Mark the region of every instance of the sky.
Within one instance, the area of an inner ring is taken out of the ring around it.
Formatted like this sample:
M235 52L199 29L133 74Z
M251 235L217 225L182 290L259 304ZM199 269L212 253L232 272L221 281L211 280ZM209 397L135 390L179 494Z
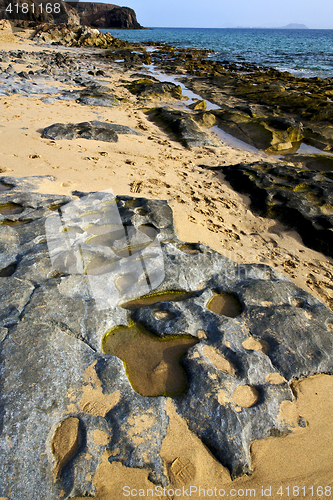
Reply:
M333 29L333 0L196 0L122 0L124 6L133 8L137 15L138 22L144 27L191 27L212 28L235 27L278 27L293 23L304 24L311 29ZM117 0L105 0L110 3L118 4ZM100 2L104 0L95 0Z

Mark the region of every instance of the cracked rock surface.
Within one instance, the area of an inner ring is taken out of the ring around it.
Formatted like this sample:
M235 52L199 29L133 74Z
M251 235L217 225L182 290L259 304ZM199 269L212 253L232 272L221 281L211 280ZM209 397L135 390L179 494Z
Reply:
M40 178L16 178L2 177L0 181L1 245L0 261L2 305L0 321L0 496L18 500L52 500L95 495L93 479L106 449L111 452L109 460L131 467L147 469L151 483L165 485L169 483L168 468L159 454L168 429L167 396L147 397L135 392L127 376L123 362L116 356L103 353L102 339L117 327L135 325L166 344L170 338L192 337L198 341L183 355L181 364L186 373L187 383L185 391L173 399L178 413L218 460L231 471L232 478L252 471L249 447L251 440L288 433L287 424L278 419L281 402L295 399L289 384L292 380L319 373L333 373L333 313L320 302L265 265L239 265L202 244L188 244L178 240L173 224L172 212L167 202L122 196L115 199L123 225L134 232L153 227L163 255L164 280L138 301L126 287L122 288L122 302L98 310L87 274L68 274L64 269L52 265L47 245L45 221L56 214L56 210L72 201L69 197L34 193L33 189ZM114 282L124 277L123 254L119 253L119 265L114 272ZM104 439L95 440L96 432L103 433ZM95 246L100 253L102 245Z

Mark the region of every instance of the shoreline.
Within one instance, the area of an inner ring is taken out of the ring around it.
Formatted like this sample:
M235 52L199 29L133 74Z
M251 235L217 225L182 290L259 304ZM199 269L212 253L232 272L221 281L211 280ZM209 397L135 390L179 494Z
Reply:
M173 211L177 234L181 241L204 244L240 264L254 263L268 265L300 287L333 309L332 277L333 259L304 245L298 233L274 219L264 218L251 211L249 197L236 192L226 180L220 165L252 164L261 160L276 166L280 160L260 152L243 151L224 144L186 148L146 113L147 109L164 105L184 110L187 103L165 93L161 95L136 96L129 89L138 78L138 72L145 75L148 70L137 62L128 60L120 63L115 59L98 57L98 49L38 45L33 41L4 43L0 37L0 50L15 51L6 63L0 62L2 70L17 59L17 52L30 53L19 62L13 62L13 71L35 72L31 80L42 88L54 88L53 93L26 96L23 92L1 97L0 138L2 145L0 157L1 176L23 177L52 175L53 180L45 179L38 189L38 193L74 196L75 191L87 192L103 190L111 186L114 194L152 199L167 200ZM254 489L258 496L263 496L261 488L272 490L271 499L280 499L279 488L285 494L288 487L305 487L303 498L311 500L318 487L332 487L330 448L333 429L330 419L332 404L327 396L333 389L333 376L321 374L293 382L295 400L281 407L281 418L289 423L291 432L283 437L268 437L251 444L253 473L231 481L229 471L218 462L180 416L171 400L167 404L169 425L160 456L170 468L178 456L193 463L192 473L182 481L173 480L173 488L196 484L208 489L213 485L226 491ZM152 488L146 469L132 469L118 462L110 463L111 453L105 450L93 482L97 490L96 500L119 500L124 497L122 487L127 484L133 490ZM95 120L130 127L142 135L118 135L118 142L112 143L78 138L71 140L41 138L42 130L57 122L68 123L90 122ZM93 83L107 87L119 102L111 107L79 103L74 99L56 99L67 91L67 97L86 88L82 83L89 80ZM58 53L64 57L56 67L54 56ZM95 437L103 444L107 440L102 433ZM168 62L161 61L158 72L167 67ZM19 89L24 84L12 73ZM305 420L305 426L299 424L299 414ZM209 126L201 129L209 135ZM39 71L47 70L44 77ZM99 70L105 74L95 76ZM81 75L80 83L74 82ZM171 76L177 78L177 71Z

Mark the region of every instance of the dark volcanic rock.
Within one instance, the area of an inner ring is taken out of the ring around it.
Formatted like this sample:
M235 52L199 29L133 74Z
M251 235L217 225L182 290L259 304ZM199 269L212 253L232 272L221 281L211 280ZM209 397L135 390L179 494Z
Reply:
M276 117L254 116L252 113L235 109L213 110L213 113L217 118L222 129L243 141L259 149L266 150L270 152L288 150L292 149L294 143L298 143L304 138L303 127L301 123L296 123L294 119L290 119L285 117Z
M326 172L326 176L333 178L333 155L325 154L304 154L299 153L295 154L291 154L285 155L285 159L295 164L301 168L305 167L309 169L309 170Z
M220 117L225 125L232 128L231 133L237 133L237 124L242 126L238 133L242 135L242 140L246 140L246 136L259 138L262 134L263 150L272 137L280 130L272 145L295 142L295 135L308 144L325 151L333 151L333 128L332 124L333 108L332 100L333 90L332 78L300 78L289 73L247 63L235 63L207 58L207 52L162 45L151 54L152 62L162 71L189 76L182 80L186 86L202 97L229 111L229 115ZM291 130L279 129L277 119L294 120ZM231 116L230 111L247 110L251 111L247 117ZM260 110L258 116L250 110ZM303 130L299 125L303 123ZM281 149L287 149L284 145Z
M196 116L184 111L162 107L160 108L156 108L152 111L151 116L157 123L161 124L169 131L173 133L176 137L184 146L189 147L217 146L217 143L213 140L212 136L201 129L194 120Z
M153 98L159 97L162 98L170 98L180 99L183 97L181 87L171 82L160 82L153 79L142 78L134 81L129 85L127 87L131 92L139 97L144 98L150 97Z
M271 164L263 162L259 162L249 165L243 164L221 167L226 176L226 180L230 182L234 189L249 195L251 199L251 207L262 215L267 217L276 218L299 232L305 245L333 257L333 183L332 172L321 172L316 174L308 169L302 169L284 164Z
M118 140L117 134L112 130L108 128L99 126L93 125L89 122L84 122L77 124L65 124L57 123L45 128L42 135L43 138L47 138L55 140L60 140L64 139L71 140L78 138L81 138L95 140L99 140L107 142L117 142Z
M179 339L190 336L197 341L183 356L182 362L187 378L187 389L173 400L178 412L216 458L231 471L232 477L251 472L250 443L254 440L288 432L287 424L279 419L280 403L295 400L289 383L298 378L319 373L333 373L333 314L322 303L264 265L239 265L201 244L188 244L178 240L174 229L171 209L165 201L119 196L115 199L109 192L80 194L81 198L70 203L68 197L33 193L33 184L41 178L0 178L1 241L0 280L3 313L0 318L0 428L0 495L6 497L9 490L14 500L52 500L95 496L94 476L107 449L110 461L147 470L151 483L168 485L168 465L161 459L160 450L168 428L167 396L142 396L132 388L121 359L103 351L104 340L121 325L124 332L137 324L138 334L132 341L138 370L150 353L135 348L137 340L145 329L151 332L150 338ZM85 271L78 272L79 256L87 258ZM137 274L128 275L142 260L146 263ZM252 397L244 403L237 395L243 391ZM61 430L70 430L69 439L61 441ZM106 438L96 442L93 435L98 431ZM127 233L121 249L121 229ZM78 258L61 265L70 255ZM134 253L123 253L129 244ZM115 300L100 300L111 295ZM158 377L158 371L149 377Z
M124 134L141 135L141 133L130 127L95 120L90 122L84 122L77 124L65 124L57 123L45 128L41 137L56 140L64 140L62 139L72 140L77 138L81 138L93 140L97 140L107 142L117 142L118 138L117 134Z

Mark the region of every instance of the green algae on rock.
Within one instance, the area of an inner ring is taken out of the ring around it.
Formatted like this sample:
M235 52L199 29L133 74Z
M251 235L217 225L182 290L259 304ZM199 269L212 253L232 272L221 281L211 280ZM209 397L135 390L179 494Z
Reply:
M0 207L0 214L4 216L16 215L21 213L24 211L24 207L18 204L8 202L10 203L1 204Z
M157 337L138 323L131 320L128 326L117 326L105 334L102 340L102 350L107 354L119 357L124 363L128 378L134 390L143 396L148 397L164 396L173 397L178 396L186 390L186 377L184 369L180 366L180 358L188 349L198 343L198 339L190 335Z
M149 294L122 304L121 303L121 307L125 309L132 310L161 302L170 301L179 301L184 300L196 294L192 292L181 291L177 290L169 290L165 291Z

